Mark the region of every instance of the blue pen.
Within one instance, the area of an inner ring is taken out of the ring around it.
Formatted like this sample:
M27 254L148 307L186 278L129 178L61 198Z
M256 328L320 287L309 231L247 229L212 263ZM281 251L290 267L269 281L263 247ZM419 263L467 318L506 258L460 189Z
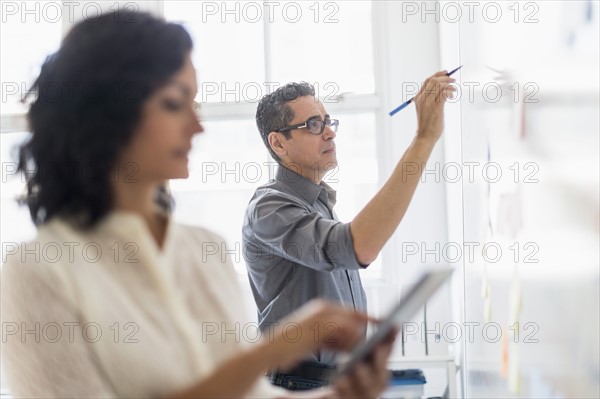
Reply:
M412 98L402 104L390 112L389 113L390 116L393 116L400 111L409 105L414 99L414 97L412 97ZM464 65L462 65L447 73L447 76L450 76L460 69Z

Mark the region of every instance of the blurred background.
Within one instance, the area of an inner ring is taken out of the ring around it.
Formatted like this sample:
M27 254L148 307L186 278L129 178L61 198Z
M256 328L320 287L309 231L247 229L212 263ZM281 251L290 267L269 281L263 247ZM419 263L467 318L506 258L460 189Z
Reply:
M404 221L375 263L362 273L372 315L381 315L400 298L405 286L414 282L423 266L454 266L454 280L436 294L396 346L391 363L403 366L416 365L426 370L426 396L439 396L453 385L451 397L600 398L600 259L599 161L600 113L600 2L596 0L554 1L257 1L168 1L52 1L2 2L0 74L1 84L0 136L2 169L1 214L2 258L9 245L33 239L35 232L26 208L17 206L14 198L24 190L24 177L17 174L13 148L27 137L26 107L19 102L37 75L46 56L58 49L62 37L82 18L121 7L125 14L145 10L184 25L193 37L201 107L206 133L196 137L190 160L190 179L170 182L176 202L174 217L177 221L205 226L223 235L243 289L249 313L255 312L242 258L241 229L244 209L255 188L269 180L276 169L261 141L253 119L259 98L290 81L312 82L330 115L341 120L337 139L339 167L324 179L338 191L337 212L342 221L350 221L385 181L415 135L417 126L414 105L391 118L387 112L416 94L423 80L437 71L465 65L456 76L458 96L446 105L446 132L436 148Z

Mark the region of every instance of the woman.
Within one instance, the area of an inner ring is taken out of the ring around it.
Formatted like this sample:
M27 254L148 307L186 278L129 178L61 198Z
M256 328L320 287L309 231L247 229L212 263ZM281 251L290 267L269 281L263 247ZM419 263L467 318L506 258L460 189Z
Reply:
M3 379L14 396L35 397L294 397L292 393L271 387L263 376L266 369L290 366L318 348L348 349L358 341L369 318L322 302L311 303L280 324L279 328L262 335L245 322L232 265L212 249L221 247L222 239L207 230L173 223L165 210L169 202L157 201L157 191L166 180L188 177L188 156L194 135L204 131L192 107L198 86L190 55L193 44L185 29L142 12L132 17L113 13L79 23L65 38L58 52L47 59L33 88L38 92L28 114L33 137L20 148L20 170L36 170L28 179L26 201L39 231L36 239L8 258L2 270ZM373 362L359 366L352 375L338 380L330 389L304 392L302 397L374 397L387 385L385 364L392 346L389 342L377 349ZM331 321L337 327L332 334Z

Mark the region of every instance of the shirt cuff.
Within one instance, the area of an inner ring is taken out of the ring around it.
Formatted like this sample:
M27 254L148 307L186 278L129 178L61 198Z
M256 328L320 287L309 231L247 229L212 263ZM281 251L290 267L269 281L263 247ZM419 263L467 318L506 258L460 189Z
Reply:
M356 257L352 237L350 230L350 223L339 223L339 225L331 232L330 241L335 244L330 246L325 252L329 257L331 263L338 267L346 269L352 269L359 270L367 267L370 265L364 265L359 263Z

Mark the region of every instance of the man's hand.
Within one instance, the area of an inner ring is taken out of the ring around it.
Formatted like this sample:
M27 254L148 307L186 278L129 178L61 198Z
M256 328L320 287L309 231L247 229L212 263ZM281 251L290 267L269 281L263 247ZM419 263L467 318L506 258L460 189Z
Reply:
M444 105L456 90L456 87L449 85L456 80L448 76L446 70L437 73L427 79L422 86L414 101L417 110L418 126L417 138L427 139L435 143L441 137L444 127Z
M421 177L424 167L444 129L444 103L457 89L449 84L456 81L447 75L447 71L440 71L426 80L413 101L416 107L418 120L418 129L416 137L401 159L388 180L373 198L359 213L351 222L350 227L356 259L361 264L367 265L373 262L400 223L406 212Z

